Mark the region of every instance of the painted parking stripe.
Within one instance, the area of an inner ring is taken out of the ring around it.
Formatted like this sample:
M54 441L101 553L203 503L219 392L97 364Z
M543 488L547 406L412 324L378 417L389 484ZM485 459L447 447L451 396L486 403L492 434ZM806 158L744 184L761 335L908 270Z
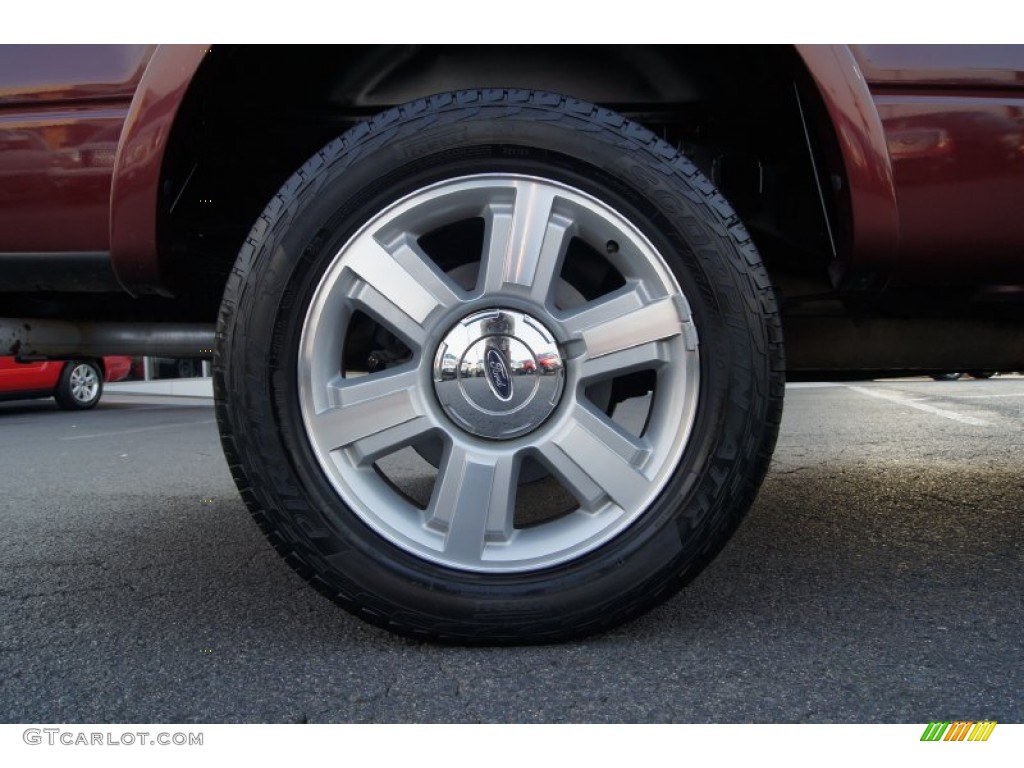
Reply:
M938 407L904 397L898 393L880 389L871 389L847 384L847 388L861 394L891 402L944 418L973 426L988 426L989 422L975 417L969 416L950 410Z
M157 431L189 426L215 423L215 419L208 420L176 423L147 427L125 430L90 434L61 437L60 440L65 441L104 437L108 437L152 431Z
M988 399L997 398L1020 397L1024 397L1024 392L1020 393L995 394L977 395L964 395L949 393L944 393L944 396L957 399Z

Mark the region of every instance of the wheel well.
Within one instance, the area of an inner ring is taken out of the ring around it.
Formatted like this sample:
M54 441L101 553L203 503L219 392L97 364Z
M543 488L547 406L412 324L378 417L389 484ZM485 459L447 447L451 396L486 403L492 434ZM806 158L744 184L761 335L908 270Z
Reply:
M554 91L600 103L638 120L689 155L727 195L752 233L777 284L791 274L825 284L834 246L827 219L836 215L837 203L823 196L810 151L827 160L837 152L816 92L794 50L781 46L402 46L323 47L215 46L197 74L179 111L165 156L159 200L158 245L167 287L179 296L187 296L201 315L214 317L226 278L248 231L267 202L290 175L321 146L365 118L395 104L442 91L476 87L521 87Z
M87 362L95 364L101 374L101 378L106 379L106 369L104 360L102 358L84 357L79 357L72 359L68 359L61 368L61 376L67 367L77 362Z

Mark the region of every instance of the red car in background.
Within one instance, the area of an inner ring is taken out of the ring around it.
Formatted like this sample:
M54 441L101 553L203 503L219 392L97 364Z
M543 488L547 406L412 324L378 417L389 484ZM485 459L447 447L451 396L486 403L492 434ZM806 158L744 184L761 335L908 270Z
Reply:
M18 362L15 358L0 356L0 400L53 397L61 408L69 410L82 410L94 407L100 400L104 381L110 382L122 380L129 374L132 363L132 356L108 356L101 359L88 359L65 361Z

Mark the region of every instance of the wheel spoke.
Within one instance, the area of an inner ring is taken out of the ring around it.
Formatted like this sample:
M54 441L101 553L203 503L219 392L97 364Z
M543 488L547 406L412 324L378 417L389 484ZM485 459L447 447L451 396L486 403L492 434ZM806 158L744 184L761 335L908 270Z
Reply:
M670 362L669 350L663 342L650 342L600 356L595 359L585 358L580 367L580 381L587 382L611 378L637 371L661 368Z
M634 510L648 492L650 481L639 468L650 452L643 441L630 437L606 418L577 403L569 426L548 443L540 446L540 453L561 481L577 496L583 509L593 511L607 498L625 510Z
M428 293L436 306L449 307L454 306L459 300L451 282L436 266L432 259L424 253L413 236L404 234L382 246L393 257L395 263L411 277L417 285ZM389 273L384 284L390 289L393 276ZM433 308L425 305L428 311Z
M370 434L354 441L346 447L346 452L354 466L365 467L376 461L418 441L436 428L436 424L424 416L417 416L412 419Z
M329 399L333 406L313 416L310 425L313 439L321 449L328 452L345 447L370 436L390 430L396 426L422 418L420 404L413 394L417 379L416 371L406 371L396 374L379 374L347 380L342 384L333 384L328 387ZM428 427L424 422L421 432Z
M482 271L482 290L486 292L508 291L521 292L537 302L543 304L550 293L568 243L575 228L572 218L566 212L558 210L556 190L525 180L515 183L515 203L492 203L487 210L487 233Z
M448 453L440 469L439 481L428 509L428 526L445 532L444 552L447 557L464 563L480 562L485 544L490 541L507 541L512 534L517 474L517 464L512 454L494 456L473 452L455 444Z
M422 346L431 315L436 311L454 305L458 299L449 282L435 269L410 236L402 235L384 245L368 239L362 240L346 257L346 267L359 277L349 290L349 296L360 303L363 309L374 318L385 323L417 346Z
M619 293L607 299L589 304L566 319L565 326L570 335L582 340L585 347L585 357L588 362L604 356L627 351L684 333L687 335L688 346L696 340L690 320L680 320L680 310L671 296L648 302L637 288Z

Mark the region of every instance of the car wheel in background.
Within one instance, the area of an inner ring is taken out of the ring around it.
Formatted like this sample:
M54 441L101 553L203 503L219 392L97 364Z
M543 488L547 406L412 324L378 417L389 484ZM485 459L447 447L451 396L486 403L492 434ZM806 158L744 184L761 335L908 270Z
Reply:
M250 232L226 289L218 326L214 381L223 446L237 484L260 526L292 566L332 599L367 621L412 637L467 643L541 642L567 639L610 628L667 599L711 561L743 518L766 471L778 430L784 386L781 331L773 291L750 237L722 195L676 150L627 118L594 105L548 93L494 89L443 94L390 110L356 127L312 157L285 185Z
M178 378L194 378L201 375L201 362L191 359L179 359L176 364L176 369Z
M97 363L92 361L70 361L65 365L58 382L54 395L56 401L61 408L69 410L82 410L92 408L99 402L103 387L103 376L102 371Z

